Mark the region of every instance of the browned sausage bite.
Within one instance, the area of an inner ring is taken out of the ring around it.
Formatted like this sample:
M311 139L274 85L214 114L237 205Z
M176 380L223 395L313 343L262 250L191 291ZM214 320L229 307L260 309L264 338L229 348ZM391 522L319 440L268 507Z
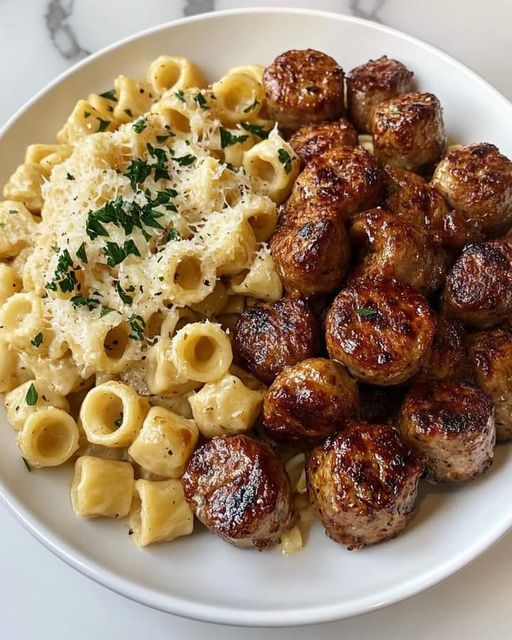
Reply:
M429 173L446 151L446 137L441 106L438 99L433 94L416 92L402 95L379 104L372 112L372 130L375 156L384 164L390 164L406 170L421 173Z
M512 238L467 245L447 276L443 297L443 309L447 316L460 319L470 326L483 328L493 326L512 318Z
M366 133L370 132L372 111L380 102L410 91L413 74L399 61L383 56L376 60L372 60L351 70L347 78L347 95L349 116L359 131Z
M339 363L323 358L312 358L285 369L279 374L270 387L264 399L263 417L264 423L270 435L278 439L318 439L344 428L348 420L357 417L358 405L358 393L356 383Z
M308 498L316 510L330 538L352 549L376 543L396 536L409 522L414 508L419 480L423 471L423 464L420 459L394 428L381 424L354 423L347 431L329 437L323 445L314 449L307 462Z
M316 207L335 208L342 220L346 221L356 212L374 207L380 198L383 186L383 173L374 157L362 147L336 147L311 160L296 180L290 199L293 206L301 206L310 205Z
M308 124L302 127L294 134L290 137L289 142L301 160L304 165L317 156L334 147L347 146L354 147L359 144L357 132L351 123L345 119L341 119L337 121L321 122Z
M403 437L425 457L429 476L435 482L449 481L454 482L463 482L471 480L485 472L491 464L496 437L493 402L489 396L477 386L465 382L440 381L421 385L412 389L407 395L401 410L400 427Z
M480 143L454 149L437 165L431 183L444 197L451 207L463 213L467 219L486 235L494 237L508 230L512 224L512 162L498 151L497 147L488 143Z
M292 527L294 519L291 508L291 491L288 477L282 465L270 447L264 443L242 435L215 437L195 451L188 464L182 480L185 496L195 515L211 532L239 547L252 548L264 548L277 543L281 535Z
M385 279L366 279L355 282L338 294L327 313L326 322L326 339L329 355L346 366L351 374L358 379L378 385L390 385L402 383L416 373L431 347L435 328L435 319L426 299L409 286Z
M447 267L447 257L443 249L433 244L422 228L408 224L401 219L379 207L359 214L355 217L349 233L353 245L359 249L359 263L352 275L353 278L378 276L395 279L410 285L420 292L427 293L435 291L443 284Z
M512 328L505 326L498 328L478 333L472 336L470 342L470 361L475 381L481 388L491 396L495 404L496 416L496 433L498 442L512 440Z
M304 50L292 50L282 53L264 70L263 79L269 117L277 122L284 131L294 131L307 123L338 119L344 114L344 71L333 58L321 52L311 49Z
M441 317L438 318L431 351L422 364L420 369L410 382L417 383L447 379L458 380L463 379L469 374L465 341L465 332L462 322Z
M284 298L272 304L261 303L248 308L241 315L235 327L233 345L235 353L243 366L266 384L270 384L280 371L305 359L319 355L319 335L316 318L306 302L300 299Z

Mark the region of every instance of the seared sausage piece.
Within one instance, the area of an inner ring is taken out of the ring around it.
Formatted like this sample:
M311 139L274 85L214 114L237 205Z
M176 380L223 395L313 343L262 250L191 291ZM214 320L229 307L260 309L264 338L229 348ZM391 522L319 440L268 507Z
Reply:
M442 318L438 318L431 351L412 380L413 384L437 380L449 379L456 380L464 379L469 374L463 322Z
M494 402L496 414L496 433L498 442L512 440L512 328L505 326L478 333L471 337L470 344L470 362L475 381L482 389L490 395Z
M408 524L414 508L419 480L423 471L423 463L410 446L403 441L398 431L388 425L378 424L355 423L346 431L329 437L322 446L315 448L308 459L306 469L309 500L316 510L330 538L353 549L380 542L394 537Z
M435 319L426 299L409 286L391 280L375 278L355 282L340 292L331 305L326 318L326 339L329 355L344 364L352 375L360 380L379 385L392 385L402 383L416 373L430 350L435 329Z
M356 383L340 364L324 358L312 358L285 369L276 378L266 393L263 410L263 420L269 434L276 439L318 439L340 430L346 426L348 420L356 418L358 410L358 392Z
M296 215L292 221L281 226L271 238L270 249L278 272L286 291L293 296L311 297L324 295L339 289L348 269L350 257L350 245L345 227L333 210L315 210L306 215Z
M351 216L359 211L368 209L376 205L380 198L383 186L383 173L374 157L362 147L336 147L311 160L296 180L290 199L290 206L310 206L336 209L342 221L347 221Z
M355 217L349 233L353 245L359 249L359 264L353 273L353 278L378 276L395 279L411 286L422 293L430 293L436 290L443 284L447 268L447 256L443 249L434 245L427 234L419 227L408 224L396 216L379 207L359 214Z
M384 164L390 164L406 170L422 174L430 172L446 151L446 137L440 102L434 94L414 92L402 95L379 104L372 112L372 131L375 156Z
M348 110L349 116L359 131L363 133L369 133L371 125L371 115L374 107L383 101L410 91L413 74L399 61L383 56L377 60L372 60L351 70L347 78L347 88Z
M497 147L488 143L478 143L452 150L436 167L431 183L443 196L452 208L461 211L469 221L473 222L479 230L490 237L495 237L507 231L512 226L512 162L498 151Z
M344 113L344 72L334 59L324 53L311 49L290 50L281 54L264 70L263 79L269 117L278 122L280 128L285 132L293 132L308 123L339 119Z
M492 463L496 434L493 402L486 393L473 384L449 381L438 381L421 385L412 389L407 395L401 410L400 427L403 437L421 454L425 457L429 477L435 482L463 482L471 480L484 473Z
M294 519L291 508L291 490L288 477L280 461L269 446L244 435L215 437L195 451L188 463L182 482L185 496L195 515L211 532L236 546L246 548L264 548L276 544L282 534L292 527Z
M403 401L406 391L405 387L400 386L380 387L373 385L358 383L359 395L359 408L360 420L365 422L393 424L397 416Z
M328 150L334 147L347 146L354 147L359 144L357 132L351 123L345 119L334 121L311 123L303 126L295 133L290 137L289 142L296 153L301 159L304 166L313 159Z
M281 370L305 359L318 355L320 349L318 328L316 319L305 300L284 298L272 304L262 303L250 307L243 312L237 322L234 333L233 349L241 364L263 382L270 384Z
M441 194L421 177L411 172L388 165L385 170L386 186L386 196L381 206L406 222L424 230L429 236L431 242L455 249L461 249L470 242L481 240L482 236L474 224L470 222L462 212L450 210Z
M448 274L443 295L443 310L447 316L460 319L470 326L483 328L493 326L512 318L512 239L504 239L468 245L457 260Z

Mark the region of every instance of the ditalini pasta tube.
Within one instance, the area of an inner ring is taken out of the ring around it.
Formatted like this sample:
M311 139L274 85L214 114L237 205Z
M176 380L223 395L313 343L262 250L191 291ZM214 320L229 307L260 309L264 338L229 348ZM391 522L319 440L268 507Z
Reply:
M129 513L133 495L134 475L133 468L129 463L98 458L91 456L82 456L76 461L75 472L71 487L71 499L73 508L77 516L90 518L103 516L113 518L124 517Z
M12 428L17 431L21 430L29 416L43 408L53 407L69 412L69 403L65 397L53 391L47 383L41 380L29 380L7 393L4 400L7 414L7 419Z
M151 408L138 435L129 449L130 456L145 469L159 476L169 478L179 478L183 473L186 465L195 447L198 437L198 430L194 421L185 419L167 409L158 406Z
M28 417L19 433L17 441L22 454L33 466L40 467L57 466L67 461L78 448L79 432L77 425L71 416L64 411L53 407L48 407L34 412Z
M188 379L203 382L209 382L219 379L230 367L232 360L232 351L229 338L219 325L208 322L202 323L191 323L176 333L171 342L171 356L179 373Z
M108 447L125 447L131 444L141 428L149 406L146 400L142 399L130 386L114 381L110 381L91 389L85 398L80 411L80 418L88 440L92 443Z
M172 540L180 536L189 535L193 530L193 513L185 498L180 480L152 481L142 480L135 481L135 491L129 520L130 530L134 540L139 546L144 546L154 543Z
M186 58L177 56L161 56L151 62L148 68L146 77L151 87L153 93L156 97L160 97L165 91L174 92L192 87L196 87L201 88L206 86L207 82L203 74L196 65Z

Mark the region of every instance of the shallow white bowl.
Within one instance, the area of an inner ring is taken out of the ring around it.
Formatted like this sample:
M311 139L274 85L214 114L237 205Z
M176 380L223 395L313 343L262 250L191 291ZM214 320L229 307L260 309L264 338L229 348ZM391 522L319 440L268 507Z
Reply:
M145 551L137 549L119 522L77 520L71 510L68 494L71 469L27 472L16 449L14 435L0 413L0 490L3 498L26 527L53 552L80 571L117 592L158 609L201 620L242 625L289 625L313 623L347 617L387 605L419 592L464 566L502 535L512 523L512 459L508 447L498 447L493 467L483 478L458 490L422 486L417 517L406 531L393 541L359 552L349 552L327 539L319 525L314 527L303 552L284 558L275 550L262 553L235 549L204 531L166 545L152 547ZM189 56L199 64L213 81L233 65L252 62L266 64L286 49L313 47L332 55L347 69L383 54L398 58L414 71L418 87L435 93L441 99L450 139L466 143L485 140L498 144L505 153L512 156L512 106L492 87L454 59L424 43L386 27L349 17L301 10L262 10L217 13L180 21L145 32L92 56L50 85L14 117L0 133L0 184L22 159L26 144L51 141L79 97L111 88L113 78L120 73L143 78L148 61L164 53Z

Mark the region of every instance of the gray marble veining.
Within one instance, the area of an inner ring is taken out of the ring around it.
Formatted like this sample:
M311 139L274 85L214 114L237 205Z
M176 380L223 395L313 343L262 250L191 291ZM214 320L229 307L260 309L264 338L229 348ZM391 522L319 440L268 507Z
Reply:
M187 16L194 15L202 13L214 11L215 9L215 0L186 0L186 4L184 8L184 15Z
M58 51L65 59L76 61L89 55L90 52L81 47L73 30L67 22L72 13L74 4L74 0L51 0L48 4L45 16L45 21L52 43Z
M386 0L351 0L349 6L351 12L354 16L380 22L382 22L379 12L385 7Z

